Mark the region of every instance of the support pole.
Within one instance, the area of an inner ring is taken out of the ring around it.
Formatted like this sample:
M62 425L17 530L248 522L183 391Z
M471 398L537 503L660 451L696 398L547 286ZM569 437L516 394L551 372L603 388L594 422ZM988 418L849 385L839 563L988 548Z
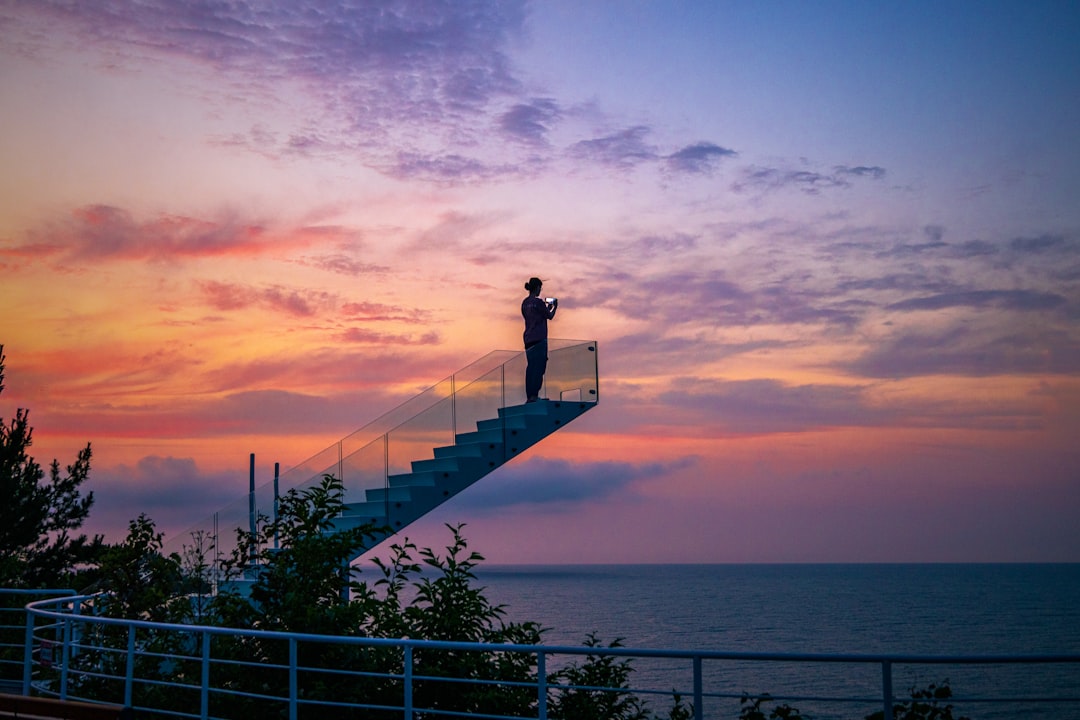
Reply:
M279 549L279 540L277 527L279 508L279 489L280 463L275 462L274 467L274 489L273 512L273 517L275 526L274 541L274 549Z
M256 528L255 476L255 453L251 453L249 465L249 529L252 537L255 538ZM255 566L256 556L256 548L252 544L250 559L251 566Z

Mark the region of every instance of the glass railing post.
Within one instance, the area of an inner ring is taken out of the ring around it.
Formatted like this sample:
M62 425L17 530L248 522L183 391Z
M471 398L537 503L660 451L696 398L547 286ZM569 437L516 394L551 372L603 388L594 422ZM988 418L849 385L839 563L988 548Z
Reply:
M599 401L599 383L598 360L598 342L592 343L593 352L594 374L595 403Z
M387 525L391 525L389 511L390 507L389 494L389 484L388 480L389 474L389 433L383 434L383 469L384 491L384 516Z

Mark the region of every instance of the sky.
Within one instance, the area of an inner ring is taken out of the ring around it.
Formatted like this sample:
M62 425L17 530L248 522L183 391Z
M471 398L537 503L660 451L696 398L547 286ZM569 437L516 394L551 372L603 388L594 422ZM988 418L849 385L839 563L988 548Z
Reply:
M450 540L445 524L464 523L469 546L495 563L991 562L1080 561L1080 11L1075 2L599 2L561 1L220 2L4 0L0 12L0 336L7 359L0 417L30 408L36 460L69 464L90 443L95 506L86 528L117 541L140 512L174 536L247 492L249 452L261 482L301 462L491 350L521 348L523 283L535 274L561 302L551 337L597 341L602 400L597 407L406 530L413 543L438 548Z

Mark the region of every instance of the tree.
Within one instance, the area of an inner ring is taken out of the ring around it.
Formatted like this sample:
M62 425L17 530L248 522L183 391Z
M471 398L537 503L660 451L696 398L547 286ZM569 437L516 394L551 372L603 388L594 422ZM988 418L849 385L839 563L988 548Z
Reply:
M499 652L500 644L541 645L543 629L535 622L506 622L504 608L487 600L474 572L484 557L469 550L460 526L446 525L453 536L443 555L405 541L389 546L389 559L372 559L378 570L375 583L362 582L348 562L378 528L368 526L333 532L333 524L343 507L344 488L341 481L327 474L318 485L289 491L281 500L277 519L258 517L255 531L237 528L237 546L222 567L208 568L205 555L213 542L195 535L186 562L180 555L162 556L160 538L149 518L139 517L122 549L103 556L101 605L111 614L187 622L197 614L203 624L318 634L479 642L487 645L472 651L415 648L411 664L424 675L412 684L414 706L438 714L536 717L538 669L535 655ZM309 640L296 646L296 664L305 669L299 688L304 699L338 704L363 703L369 710L341 710L335 717L380 720L400 717L401 704L405 657L401 647L324 644ZM280 704L266 697L288 685L289 645L279 639L259 635L215 636L212 714L219 717L263 717L279 712ZM629 690L630 662L592 654L567 668L548 675L550 718L562 720L689 720L693 710L675 694L671 709L663 715L652 712ZM190 689L168 685L179 677L197 677L197 633L142 630L139 636L145 653L136 660L135 676L163 681L137 684L134 704L192 713ZM127 638L101 631L75 661L79 686L81 696L116 702L118 686L98 677L121 675ZM325 706L302 706L300 718L325 718ZM210 579L221 580L216 595L205 596ZM263 666L253 674L246 664L256 658ZM589 644L600 648L600 641L590 634Z
M80 490L90 471L91 448L89 442L62 476L58 461L52 460L47 480L44 470L27 452L33 442L28 409L19 408L9 425L0 419L0 496L5 500L0 507L0 586L34 588L72 585L80 567L92 560L102 547L102 536L90 539L84 534L76 534L87 517L93 502L93 493L82 494ZM3 346L0 344L0 395L3 391L4 363Z

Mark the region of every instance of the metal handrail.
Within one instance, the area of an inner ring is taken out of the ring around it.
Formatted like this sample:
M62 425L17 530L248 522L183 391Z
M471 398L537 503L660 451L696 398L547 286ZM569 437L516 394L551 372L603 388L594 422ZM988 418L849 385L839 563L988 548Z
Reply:
M30 653L33 639L28 630L26 603L35 597L50 600L77 595L74 589L45 588L41 589L13 588L0 588L0 598L15 597L20 600L16 606L9 606L7 602L0 602L0 615L19 615L18 624L12 624L5 620L0 620L0 676L5 684L10 685L20 684L25 689L30 684L30 674L32 667ZM20 642L14 642L16 636L20 638Z
M124 682L124 702L130 706L134 682L193 689L193 685L135 676L136 657L165 657L141 650L135 639L138 630L180 634L199 641L187 655L168 656L177 660L200 663L201 714L170 711L178 717L208 718L210 692L279 701L295 719L301 705L338 706L332 698L301 697L297 677L299 672L325 672L358 677L376 675L402 684L402 705L388 708L411 720L419 713L429 716L441 714L436 709L413 707L414 684L422 681L489 683L497 681L426 676L413 661L414 652L426 650L451 650L467 652L523 653L535 657L536 683L513 683L520 686L535 687L537 720L546 720L549 692L569 689L605 692L619 689L548 684L547 671L553 657L592 657L649 658L691 661L692 687L672 691L630 687L630 692L642 696L680 696L692 699L695 720L705 719L705 701L745 696L706 686L702 667L705 662L739 661L789 663L840 663L878 666L881 671L881 693L874 695L849 696L771 695L773 701L828 702L880 707L886 719L893 718L893 704L899 700L892 691L893 668L897 665L988 665L1080 664L1080 654L1002 655L911 655L886 653L850 654L753 652L501 644L323 635L177 624L99 617L81 614L82 603L93 602L95 595L35 601L27 605L27 644L36 642L39 619L50 628L62 627L62 666L58 677L35 688L40 693L71 699L71 676L81 671L68 667L71 659L93 647L78 640L91 623L126 630L126 648L109 648L125 658L126 677L107 676ZM227 662L213 657L210 639L215 636L230 636L288 643L288 664L269 665L229 658L228 663L285 671L289 680L278 695L209 687L210 664ZM306 644L400 648L403 665L401 673L360 673L346 669L327 670L299 665L298 648ZM992 704L1015 703L1040 704L1057 703L1080 707L1080 695L1039 694L1030 696L952 697L950 703ZM484 717L509 720L508 716L490 715ZM146 707L135 710L150 711L162 709ZM33 648L27 647L26 656L31 657ZM347 707L366 707L351 703Z

